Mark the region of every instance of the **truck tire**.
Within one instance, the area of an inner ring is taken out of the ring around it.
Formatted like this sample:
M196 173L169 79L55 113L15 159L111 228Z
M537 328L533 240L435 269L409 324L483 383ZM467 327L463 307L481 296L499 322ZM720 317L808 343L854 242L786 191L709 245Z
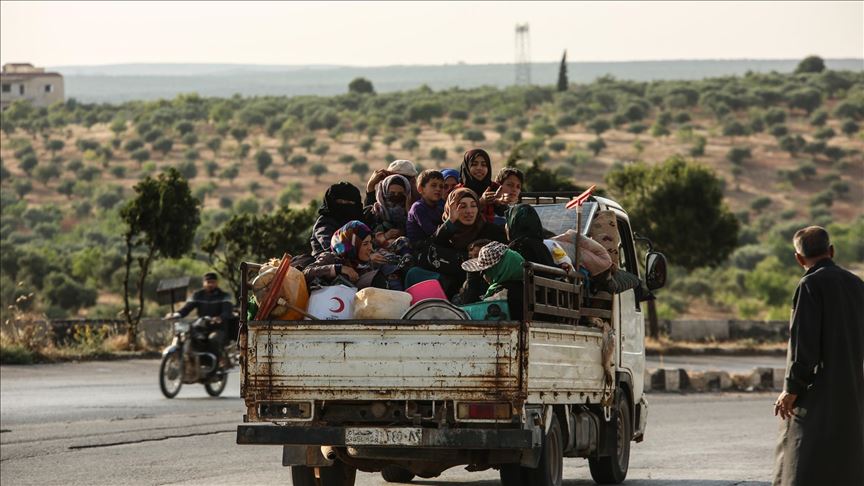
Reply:
M356 478L356 469L345 464L335 459L333 466L319 468L319 478L315 478L315 468L307 466L291 466L292 482L294 486L353 486Z
M386 466L381 472L382 478L386 481L392 483L409 483L415 476L415 474L403 468L395 466Z
M543 440L542 449L540 460L536 469L529 469L529 478L532 486L561 486L563 473L563 440L560 425L556 415L553 412L549 429Z
M630 445L632 437L632 432L630 412L630 406L626 394L619 388L616 397L616 439L615 455L593 459L589 457L589 466L592 477L597 484L619 484L625 480L629 466Z
M529 473L530 469L516 464L506 464L501 466L499 472L502 486L528 486L530 483Z
M563 477L563 443L561 429L556 415L552 414L551 423L548 432L543 439L541 455L537 468L529 468L514 464L503 465L500 470L501 482L503 486L561 486Z

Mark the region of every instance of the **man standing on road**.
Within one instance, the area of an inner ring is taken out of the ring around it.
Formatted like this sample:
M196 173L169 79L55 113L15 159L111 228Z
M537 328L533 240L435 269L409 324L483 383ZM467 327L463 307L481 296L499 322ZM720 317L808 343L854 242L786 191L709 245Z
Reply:
M793 237L796 260L806 271L795 292L791 322L784 390L775 402L774 413L784 419L777 448L774 484L786 486L821 485L851 486L864 484L864 281L833 263L834 249L824 228L811 226L800 230Z

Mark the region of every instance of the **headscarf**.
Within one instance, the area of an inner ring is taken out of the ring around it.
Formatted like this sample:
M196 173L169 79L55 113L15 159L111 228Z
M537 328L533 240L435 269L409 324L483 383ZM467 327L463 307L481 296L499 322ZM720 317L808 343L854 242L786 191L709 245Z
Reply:
M472 149L465 152L462 164L460 168L460 178L463 186L472 190L478 195L482 195L492 183L491 159L486 151L482 149ZM469 170L471 162L479 156L483 156L487 162L487 171L486 175L482 180L478 180L472 177Z
M361 219L363 212L360 193L358 189L352 184L345 182L341 182L331 186L326 192L321 206L318 211L319 216L324 216L331 217L343 224L349 221ZM340 199L352 201L352 205L341 204L337 203L335 199Z
M542 241L543 235L542 223L536 210L529 204L522 204L518 204L510 208L507 213L507 223L509 230L509 236L511 242L522 238L535 238Z
M331 238L331 251L346 261L346 263L354 265L359 263L358 256L358 250L364 239L372 233L371 229L365 224L357 220L351 220L336 231Z
M416 177L418 173L415 166L413 162L408 160L401 159L399 160L395 160L389 164L387 171L394 174L402 175L406 177Z
M447 168L449 169L444 169L440 171L444 180L451 177L455 178L458 184L460 181L460 175L458 171L454 169L451 169Z
M492 267L483 272L491 282L484 298L490 297L502 290L504 283L511 281L523 281L523 269L522 265L525 261L522 256L512 250L507 250L498 263Z
M507 210L507 224L510 248L516 251L527 260L540 264L550 266L556 266L547 247L543 242L543 230L542 223L534 207L528 204L519 204Z
M479 203L479 199L476 193L470 189L466 188L456 188L448 196L442 217L445 222L449 220L451 212L455 211L460 201L468 196L478 203L477 215L473 224L469 226L465 226L461 222L455 221L456 230L451 240L455 249L466 249L469 244L476 240L484 225L483 217L480 213Z
M378 220L391 226L404 229L406 225L408 212L411 204L411 187L410 183L406 177L397 174L386 177L383 181L376 186L376 201L373 207L376 216ZM391 202L387 196L390 186L394 184L402 186L404 190L405 201L400 204Z

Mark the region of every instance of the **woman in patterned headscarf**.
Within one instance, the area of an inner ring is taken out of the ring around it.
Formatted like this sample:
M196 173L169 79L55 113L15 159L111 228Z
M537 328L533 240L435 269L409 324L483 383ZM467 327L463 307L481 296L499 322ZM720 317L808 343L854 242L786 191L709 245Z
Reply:
M308 285L312 285L315 280L324 285L333 285L340 276L347 279L359 288L370 286L385 288L386 282L373 282L373 278L366 278L365 274L374 271L371 260L372 250L372 231L368 226L360 221L354 220L347 223L333 233L330 244L330 251L319 254L315 261L304 269L304 273Z
M367 207L365 211L367 214L366 221L374 221L374 229L376 233L383 232L387 233L386 240L392 240L400 236L404 236L406 232L407 217L411 204L409 195L411 191L410 183L406 177L397 174L389 176L376 186L375 195L376 202L372 205Z

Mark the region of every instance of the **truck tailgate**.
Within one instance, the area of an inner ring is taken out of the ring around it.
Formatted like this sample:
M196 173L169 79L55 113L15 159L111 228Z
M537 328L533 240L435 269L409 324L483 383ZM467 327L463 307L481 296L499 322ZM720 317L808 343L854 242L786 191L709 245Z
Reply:
M443 321L285 321L258 322L249 322L242 392L248 403L263 400L510 400L522 394L519 345L520 326L518 322Z

